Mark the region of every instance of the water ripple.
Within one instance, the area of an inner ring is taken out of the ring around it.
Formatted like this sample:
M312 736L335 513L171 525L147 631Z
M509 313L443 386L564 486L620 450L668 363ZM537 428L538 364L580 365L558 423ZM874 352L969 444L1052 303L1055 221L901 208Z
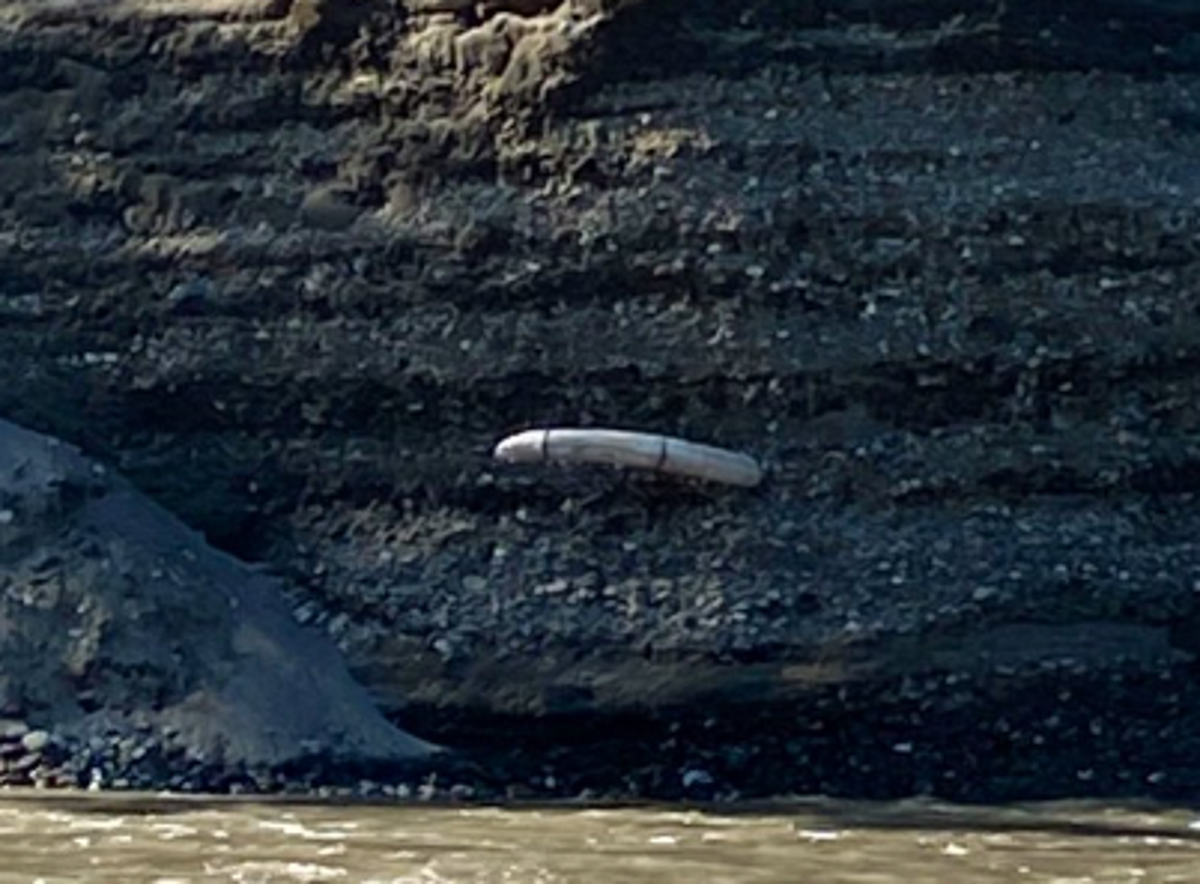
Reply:
M108 881L180 884L203 881L256 882L366 881L379 884L621 882L666 884L819 881L834 884L903 884L931 880L985 882L1192 882L1200 865L1200 820L1184 809L1085 805L966 808L923 802L856 804L814 800L759 808L698 809L545 807L512 809L260 801L152 796L6 792L0 794L0 834L4 839L2 879L45 882Z

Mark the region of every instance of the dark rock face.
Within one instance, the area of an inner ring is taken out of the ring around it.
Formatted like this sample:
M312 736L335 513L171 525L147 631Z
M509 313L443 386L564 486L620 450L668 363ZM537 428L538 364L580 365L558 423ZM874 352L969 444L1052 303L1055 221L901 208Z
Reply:
M368 4L339 18L332 3L178 2L14 19L0 34L0 237L0 408L101 455L218 545L286 572L297 614L331 633L387 709L470 716L685 714L750 721L747 705L795 769L847 755L803 722L826 722L864 757L920 742L938 719L956 726L897 788L942 788L946 752L997 760L979 778L1095 784L1074 774L1123 759L1167 718L1184 731L1197 641L1200 309L1199 87L1194 4L875 2L420 3ZM487 451L506 432L549 422L625 426L747 449L771 464L761 491L728 493L597 471L497 469ZM1080 716L1113 713L1089 764L1089 718L1053 727L1013 724L1024 698L1067 692ZM1123 789L1190 757L1181 749L1112 776ZM721 726L712 730L727 745L746 737ZM1137 705L1161 679L1152 712Z
M7 712L62 735L169 734L171 743L193 758L222 764L274 768L324 754L351 763L393 763L425 757L432 747L397 730L381 717L326 638L296 626L274 582L210 547L168 513L66 445L0 421L0 701Z

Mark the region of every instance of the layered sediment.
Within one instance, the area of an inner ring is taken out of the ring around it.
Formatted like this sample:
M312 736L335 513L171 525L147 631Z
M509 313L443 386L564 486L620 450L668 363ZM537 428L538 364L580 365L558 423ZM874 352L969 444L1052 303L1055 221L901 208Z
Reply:
M1192 5L998 3L500 3L130 2L9 5L0 39L0 334L0 412L85 447L225 550L278 571L297 618L332 635L384 711L525 774L551 764L569 788L808 790L1011 794L1193 789L1200 784L1194 722L1198 511L1197 126L1200 98ZM506 433L548 424L621 426L747 450L769 466L761 489L725 491L598 469L503 468L488 453ZM607 755L593 735L642 747Z

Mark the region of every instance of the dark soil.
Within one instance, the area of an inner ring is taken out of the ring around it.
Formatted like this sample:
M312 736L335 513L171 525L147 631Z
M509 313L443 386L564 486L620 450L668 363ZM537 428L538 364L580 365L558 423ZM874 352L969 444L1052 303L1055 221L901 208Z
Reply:
M467 749L482 783L554 781L550 791L932 793L967 797L1196 791L1200 763L1192 723L1200 554L1200 209L1200 62L1192 3L758 2L391 3L251 2L96 3L7 7L0 51L0 412L86 447L222 547L284 576L297 618L331 634L383 709L423 736ZM729 491L610 471L501 467L488 458L494 441L512 431L547 424L623 426L749 450L769 466L761 490Z

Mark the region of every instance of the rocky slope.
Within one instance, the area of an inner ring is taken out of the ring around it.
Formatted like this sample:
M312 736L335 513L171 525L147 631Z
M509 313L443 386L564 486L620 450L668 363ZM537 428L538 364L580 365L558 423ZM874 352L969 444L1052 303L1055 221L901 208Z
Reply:
M644 735L647 754L634 786L659 792L720 779L758 791L811 788L984 794L1200 787L1190 668L1196 644L1199 305L1198 55L1192 3L761 2L375 2L98 2L8 5L0 43L0 312L1 411L103 457L220 546L285 574L298 618L328 630L387 711L416 717L435 738L494 751L500 724L528 736L534 754L598 733ZM615 425L677 434L751 451L769 463L768 482L749 494L595 470L500 469L487 454L500 435L542 423Z
M103 783L115 773L142 785L185 784L209 771L228 777L234 770L268 776L274 771L331 762L360 769L400 766L428 758L435 749L390 726L351 677L328 639L294 624L274 582L209 547L186 527L101 467L61 443L0 421L0 705L4 717L0 741L20 742L0 749L0 782Z

